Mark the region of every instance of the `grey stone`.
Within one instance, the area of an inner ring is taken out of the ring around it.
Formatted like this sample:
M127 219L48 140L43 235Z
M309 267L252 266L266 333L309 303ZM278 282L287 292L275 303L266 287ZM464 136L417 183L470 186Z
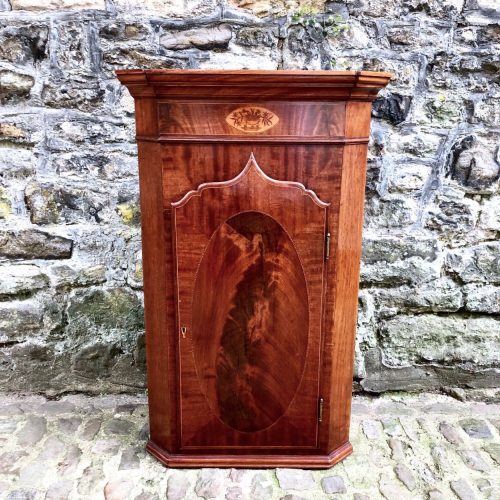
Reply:
M33 446L41 440L44 436L46 432L47 428L47 423L45 417L34 416L30 415L26 420L26 423L17 435L18 445L25 447L29 447Z
M45 497L45 500L64 500L70 498L71 492L73 488L73 480L61 480L51 484L47 490Z
M197 495L207 500L216 497L221 494L224 488L225 473L219 469L201 469L198 475L198 478L194 488Z
M217 48L226 48L232 37L232 31L230 25L222 24L213 28L195 29L170 33L162 37L160 41L161 45L166 49L175 50L186 49L191 47L195 47L204 50L209 50Z
M377 118L380 118L386 120L395 125L397 125L404 122L409 112L412 100L412 96L406 96L393 93L387 96L377 98L374 102L372 115Z
M394 469L396 475L401 482L411 491L415 490L416 486L417 486L415 478L413 474L409 468L403 463L398 463Z
M5 498L7 500L34 500L35 496L35 492L34 491L22 490L14 490L7 494Z
M92 448L92 452L97 454L110 455L115 455L118 451L120 447L120 442L116 440L96 440Z
M107 482L104 488L104 498L107 500L122 500L129 497L130 491L134 488L134 483L127 479L121 478L117 478L111 480Z
M441 264L438 258L439 250L437 240L424 235L419 238L413 236L399 237L368 233L364 235L361 274L361 279L363 283L378 284L408 284L413 283L418 284L437 279L440 275Z
M305 498L294 494L289 494L280 498L280 500L305 500Z
M458 432L456 428L446 422L441 422L439 426L440 431L446 439L448 441L452 444L457 445L462 443L463 441Z
M450 486L453 491L458 497L461 500L473 500L476 498L472 489L465 479L461 479L450 482Z
M17 450L15 451L3 452L0 456L0 473L4 474L8 474L15 473L18 468L18 461L23 458L27 455L26 451L22 450Z
M225 495L225 499L228 500L244 500L245 497L244 497L242 489L240 486L233 486L228 488Z
M81 449L75 444L71 444L68 448L64 458L60 463L59 461L57 469L59 476L65 477L72 474L76 471L79 464L82 453Z
M167 489L166 496L167 500L180 500L184 499L189 488L190 484L187 478L181 473L183 472L175 471L169 477L167 483Z
M358 493L355 493L353 496L353 500L371 500L371 498L367 495L362 494Z
M271 479L269 475L260 473L262 474L256 474L252 479L250 491L250 495L252 500L266 500L273 497L273 487Z
M73 416L66 418L60 418L58 421L58 426L61 433L66 434L71 434L75 433L78 429L82 421L81 417Z
M65 444L61 440L51 434L45 441L43 445L43 448L39 455L38 454L37 460L43 461L46 460L54 460L58 458L62 453L65 449Z
M362 425L363 431L366 437L371 440L374 440L380 437L380 431L381 427L380 423L374 420L369 419L365 419L362 421Z
M30 75L5 69L0 71L0 102L5 103L10 101L14 102L28 97L34 85L34 78Z
M96 496L97 491L102 496L103 488L102 483L105 477L102 470L101 464L93 462L93 463L84 469L82 475L79 480L77 486L77 492L81 495L87 496L88 497L92 495Z
M457 274L464 282L483 282L500 283L500 266L498 258L500 250L500 243L494 242L492 243L486 243L473 247L451 251L447 257L447 267L450 271Z
M473 419L465 419L458 421L463 430L471 437L477 439L492 439L493 436L486 422L481 420Z
M442 317L424 314L417 316L399 316L381 324L381 342L385 362L390 366L408 366L417 362L468 362L489 365L493 364L500 354L496 336L500 323L494 319L486 317L465 319L460 316L451 316ZM477 342L477 338L481 338L481 343ZM418 337L413 333L420 332Z
M119 470L126 470L135 469L139 468L140 463L139 454L143 449L135 447L130 447L123 450L119 466Z
M484 450L488 453L495 462L500 465L500 444L496 443L489 443L483 446Z
M459 454L466 465L470 468L481 472L485 472L490 470L490 466L485 462L479 453L475 450L459 450Z
M323 491L327 494L346 493L347 491L344 482L343 478L339 476L328 476L321 479L321 484Z
M47 276L43 273L41 271L38 266L32 265L12 265L6 266L0 266L0 296L6 296L22 294L29 294L35 291L47 287L49 281Z
M488 479L482 478L480 478L475 481L477 489L487 498L488 498L492 497L493 489L493 487L491 483Z
M105 432L109 434L113 434L124 435L130 434L134 426L132 422L126 420L114 418L107 423L105 427Z
M391 449L392 453L391 457L393 460L400 461L404 459L405 457L405 451L407 447L406 443L405 443L399 439L394 438L390 438L388 442L389 446Z
M469 284L464 287L465 299L465 308L470 311L475 312L480 312L490 314L500 314L500 287L491 285L479 284Z
M58 236L34 229L15 230L4 230L0 231L0 257L13 258L40 259L63 259L71 257L73 243L70 239Z
M313 489L315 485L314 477L310 471L298 469L294 469L276 468L276 474L280 487L284 490L293 489L291 490L303 491Z
M99 431L102 423L102 419L98 417L89 420L85 423L80 437L84 440L89 441L93 440Z

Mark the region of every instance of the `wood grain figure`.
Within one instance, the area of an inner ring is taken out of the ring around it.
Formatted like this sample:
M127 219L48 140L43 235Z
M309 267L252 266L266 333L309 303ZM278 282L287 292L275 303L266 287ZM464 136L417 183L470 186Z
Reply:
M328 468L353 451L348 438L366 161L372 99L390 81L389 73L314 71L123 70L116 73L135 99L141 197L147 361L150 417L149 452L169 467L283 467Z

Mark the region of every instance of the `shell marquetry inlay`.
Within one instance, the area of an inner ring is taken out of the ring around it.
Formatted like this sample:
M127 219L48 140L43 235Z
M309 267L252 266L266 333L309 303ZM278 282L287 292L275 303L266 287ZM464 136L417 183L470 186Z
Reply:
M226 118L227 123L238 130L252 133L263 132L275 126L279 122L279 117L274 113L266 108L254 106L247 107L240 107L231 112Z

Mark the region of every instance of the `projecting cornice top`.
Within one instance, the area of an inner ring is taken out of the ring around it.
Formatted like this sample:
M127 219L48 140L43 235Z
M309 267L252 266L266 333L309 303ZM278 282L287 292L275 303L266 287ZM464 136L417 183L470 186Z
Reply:
M293 70L141 70L117 70L116 74L121 83L125 84L134 98L147 97L157 97L171 99L227 99L275 99L332 100L373 100L379 90L386 86L392 77L391 73L364 71L315 71Z

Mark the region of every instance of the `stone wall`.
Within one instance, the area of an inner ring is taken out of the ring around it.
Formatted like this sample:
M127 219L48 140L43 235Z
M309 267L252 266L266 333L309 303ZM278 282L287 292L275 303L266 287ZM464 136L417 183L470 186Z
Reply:
M45 392L51 395L69 391L133 391L144 386L144 350L137 166L132 99L115 78L114 69L133 67L155 68L364 69L393 71L395 78L375 104L369 164L355 379L355 388L373 392L446 387L493 387L498 384L500 292L500 192L499 188L500 70L500 14L496 0L359 0L301 5L297 1L255 0L0 0L0 385L2 389Z

